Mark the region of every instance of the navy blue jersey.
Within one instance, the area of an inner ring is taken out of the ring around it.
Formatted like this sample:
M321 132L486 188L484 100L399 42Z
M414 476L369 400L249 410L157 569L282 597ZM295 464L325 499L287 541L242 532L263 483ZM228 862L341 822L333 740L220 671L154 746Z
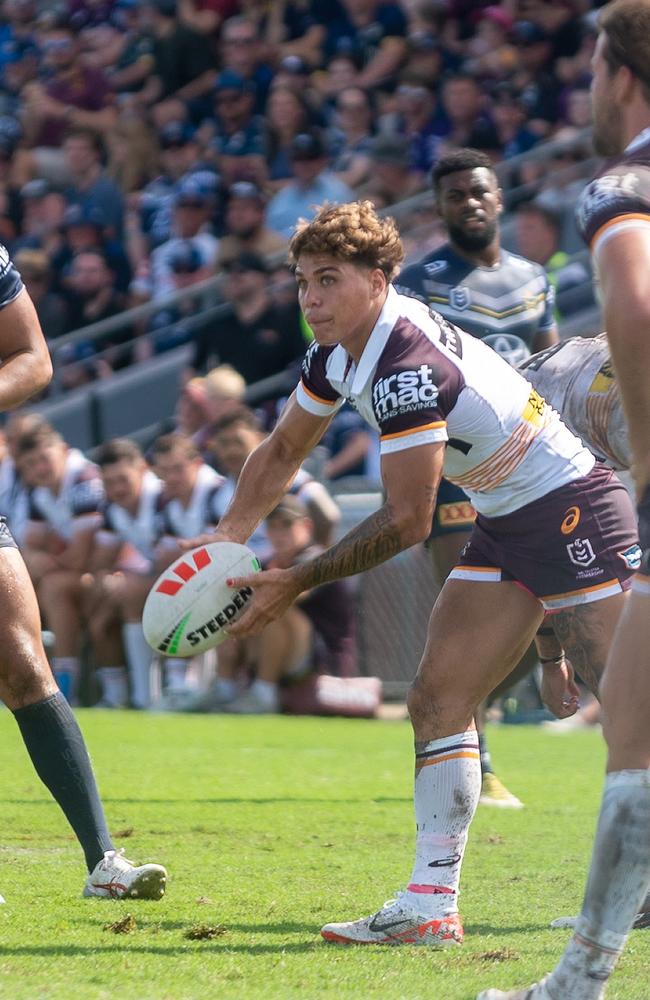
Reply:
M20 275L10 258L7 250L5 246L0 243L0 310L12 302L22 290L24 286Z
M553 328L554 291L542 266L501 248L499 263L492 267L474 265L456 254L449 244L445 244L416 263L405 268L395 282L398 291L418 297L447 319L479 339L492 335L507 334L516 336L531 350L536 334Z

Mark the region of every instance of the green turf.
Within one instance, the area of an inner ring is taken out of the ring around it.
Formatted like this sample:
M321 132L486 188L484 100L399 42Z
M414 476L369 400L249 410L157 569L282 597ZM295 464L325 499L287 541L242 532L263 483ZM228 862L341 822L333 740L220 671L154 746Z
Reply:
M34 776L9 712L0 713L2 845L0 849L0 889L8 904L0 909L0 997L4 1000L220 1000L224 998L388 998L398 1000L471 1000L480 987L525 985L552 966L568 934L547 929L552 917L575 911L581 897L600 792L604 749L597 733L555 737L536 729L506 727L489 733L500 774L527 805L522 813L479 809L467 851L462 902L467 938L463 948L443 953L414 948L352 948L325 945L317 934L322 922L358 917L374 910L409 878L412 855L411 738L407 723L275 718L260 719L166 716L85 711L80 714L97 771L111 826L131 859L161 861L171 870L167 897L160 903L81 900L84 871L78 847L57 809ZM649 1000L650 931L634 933L608 993L611 1000ZM117 935L104 926L131 913L137 926L127 935ZM192 941L184 935L199 924L220 928L216 937Z

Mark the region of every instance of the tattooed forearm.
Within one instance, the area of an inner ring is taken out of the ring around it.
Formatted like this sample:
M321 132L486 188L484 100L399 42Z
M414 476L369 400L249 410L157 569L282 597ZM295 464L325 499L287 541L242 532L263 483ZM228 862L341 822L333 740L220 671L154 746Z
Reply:
M313 560L295 569L295 574L300 586L304 590L372 568L389 559L403 549L409 542L403 541L392 511L388 504L384 504L380 509L352 530L335 545Z

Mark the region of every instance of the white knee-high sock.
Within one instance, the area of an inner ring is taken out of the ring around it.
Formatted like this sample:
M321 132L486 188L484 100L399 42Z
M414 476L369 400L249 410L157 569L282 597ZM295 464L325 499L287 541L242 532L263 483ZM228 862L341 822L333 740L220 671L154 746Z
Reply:
M178 658L167 658L165 662L165 667L166 691L178 691L184 689L188 662L186 659Z
M472 730L429 742L416 752L415 773L415 812L417 827L415 864L407 890L408 900L420 914L437 918L456 913L460 873L469 827L478 803L481 787L480 753L476 731Z
M153 652L145 639L141 624L137 622L127 622L122 627L123 639L131 685L132 704L138 708L149 708L151 700L151 688L150 675Z
M604 995L605 986L622 951L636 914L650 885L650 770L624 770L607 775L583 908L574 933L560 962L548 981L547 988L550 996L559 1000L600 1000Z
M105 705L115 707L123 707L127 704L128 698L128 685L127 672L123 666L105 666L97 669L97 673L102 689L102 700Z

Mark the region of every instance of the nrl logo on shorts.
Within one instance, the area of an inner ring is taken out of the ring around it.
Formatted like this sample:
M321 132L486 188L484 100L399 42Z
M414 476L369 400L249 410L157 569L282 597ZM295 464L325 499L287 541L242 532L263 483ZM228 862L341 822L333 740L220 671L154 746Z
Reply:
M587 538L582 539L577 538L572 542L567 544L566 548L570 559L573 564L582 568L589 566L595 561L596 557L590 540Z
M470 290L465 286L459 286L450 290L450 295L449 300L452 307L459 311L463 311L471 304L471 299Z

